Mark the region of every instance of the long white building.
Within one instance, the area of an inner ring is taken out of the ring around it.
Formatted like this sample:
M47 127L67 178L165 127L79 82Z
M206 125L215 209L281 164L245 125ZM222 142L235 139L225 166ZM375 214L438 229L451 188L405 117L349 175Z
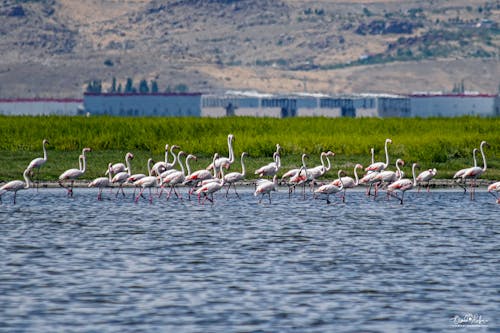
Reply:
M410 95L411 113L411 117L454 117L467 115L474 116L481 116L485 117L500 116L500 99L499 95L471 93L457 94L423 93Z
M38 115L65 115L72 116L76 115L83 110L83 99L62 99L40 98L15 98L11 99L0 99L0 114L5 115L29 115L33 116Z

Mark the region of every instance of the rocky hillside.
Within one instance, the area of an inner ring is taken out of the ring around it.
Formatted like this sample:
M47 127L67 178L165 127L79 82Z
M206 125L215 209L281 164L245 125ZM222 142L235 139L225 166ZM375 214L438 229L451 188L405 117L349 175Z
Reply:
M498 92L500 84L500 2L494 1L436 0L432 1L380 0L365 1L233 0L80 0L3 0L0 5L0 97L80 97L90 81L102 81L103 90L109 89L114 76L122 85L130 77L136 85L141 80L156 81L160 91L183 88L191 91L216 92L231 89L250 89L272 92L291 92L302 91L332 93L373 92L408 93L414 91L450 91L462 82L466 89L490 93Z

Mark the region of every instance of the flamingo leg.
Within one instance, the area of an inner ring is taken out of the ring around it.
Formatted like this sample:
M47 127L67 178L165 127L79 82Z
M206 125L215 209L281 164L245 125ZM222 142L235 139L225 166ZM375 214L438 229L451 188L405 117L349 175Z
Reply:
M17 191L14 191L13 204L16 204L16 201Z
M144 190L144 188L141 188L140 192L139 193L135 199L136 204L137 203L139 199L142 195Z

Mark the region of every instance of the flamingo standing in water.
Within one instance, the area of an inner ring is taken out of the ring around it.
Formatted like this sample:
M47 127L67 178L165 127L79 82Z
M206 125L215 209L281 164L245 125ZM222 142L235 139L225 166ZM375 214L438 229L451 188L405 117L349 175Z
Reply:
M73 196L73 191L74 181L85 173L86 169L86 152L90 152L92 150L89 148L83 148L82 153L79 157L79 161L80 167L79 169L69 169L62 173L59 177L58 183L62 187L65 187L67 190L67 195L71 197ZM70 181L70 185L64 186L64 182Z
M493 183L488 186L488 193L492 194L495 198L498 204L499 203L500 205L499 191L500 193L500 181Z
M317 195L326 195L326 200L327 204L330 204L329 196L332 194L338 193L342 191L344 186L342 180L342 176L344 173L344 171L339 169L338 174L338 179L340 183L340 186L334 185L333 183L325 184L321 186L317 189L314 192L314 198L316 199Z
M168 162L169 145L167 144L166 143L165 150L165 161L155 162L152 168L152 174L155 175L159 175L168 170L173 169L175 165L177 162L177 156L175 152L174 153L174 149L180 149L180 146L176 145L172 145L170 148L170 153L173 157L173 162L171 163Z
M456 179L457 184L463 188L464 190L464 194L467 190L466 188L466 184L465 181L463 185L459 182L463 180L462 177L466 171L470 169L471 168L465 168L459 170L454 174L453 179ZM473 150L473 157L474 167L478 167L477 166L476 154L478 150L479 149L475 148Z
M25 181L24 182L20 180L14 180L7 183L0 187L0 203L1 201L1 197L4 193L9 192L14 192L13 200L13 204L16 204L16 200L17 194L18 191L24 189L28 189L30 185L30 181L29 176L30 171L28 168L23 172L23 176Z
M152 203L152 197L151 188L153 187L157 187L159 184L159 176L152 175L151 165L154 161L150 158L148 161L148 170L149 176L143 176L145 177L140 176L140 178L133 182L133 184L136 188L139 187L141 188L138 195L136 196L135 200L136 204L141 196L143 197L143 193L146 188L148 188L149 192L149 202Z
M386 162L375 162L371 164L367 167L366 166L365 171L377 171L379 172L385 170L389 164L388 145L390 142L392 145L392 140L388 138L385 140L384 151L385 149Z
M46 145L49 143L47 139L43 139L42 143L43 151L43 157L39 157L32 160L29 164L27 168L29 171L29 173L33 175L35 179L37 179L39 175L40 169L47 161L47 156ZM38 190L38 180L35 181L36 187ZM35 168L36 170L36 176L34 173Z
M206 180L212 179L216 179L217 173L216 169L212 168L214 170L213 172L213 176L212 174L209 170L205 169L201 169L194 172L186 176L186 178L184 182L184 185L190 186L190 188L188 192L189 200L191 195L194 191L197 186L202 182ZM212 162L212 166L214 162L214 161L218 159L220 154L216 153L215 152Z
M413 181L407 178L400 179L388 185L387 192L388 190L388 194L400 200L400 203L403 204L404 196L405 192L417 186L417 182L415 172L415 168L419 166L418 165L417 163L413 163L412 168ZM395 194L394 195L394 191L398 191L402 193L401 198Z
M286 172L281 178L281 183L287 179L288 179L286 183L288 187L289 198L291 198L291 195L297 185L303 185L303 195L305 200L305 184L307 180L307 169L305 161L305 158L308 158L308 155L304 153L301 157L302 166L299 168L292 169Z
M311 168L307 169L307 173L308 179L310 182L311 189L314 189L315 180L326 174L331 168L331 164L329 159L328 156L335 156L335 153L334 153L330 151L327 152L322 152L320 155L321 165ZM328 166L325 165L324 157L325 158L326 158Z
M227 157L220 157L209 165L206 169L210 171L213 167L216 171L216 175L222 178L220 174L221 168L223 167L227 170L233 164L235 160L233 146L234 136L233 134L229 134L227 138L228 149L229 151L229 156Z
M122 171L115 174L112 178L111 183L114 184L118 184L119 186L115 196L116 198L121 190L123 197L125 197L125 194L123 188L124 183L126 183L131 174L131 167L130 160L134 158L134 156L132 153L128 152L126 155L125 159L126 165L126 171Z
M271 177L277 174L279 170L281 167L281 163L280 154L281 146L278 144L276 144L276 150L273 154L273 162L269 163L268 164L257 169L254 173L254 174L259 176L260 177Z
M175 193L176 197L182 200L182 196L176 191L175 187L180 184L181 184L185 181L186 175L185 169L180 161L180 156L184 155L187 153L180 154L179 152L178 156L182 171L177 172L169 175L161 180L162 182L161 186L167 185L171 188L167 196L168 201L173 191ZM192 159L196 159L196 155L188 154L185 161L188 174L188 176L191 172L189 162Z
M122 163L115 163L117 164L113 164L111 169L108 168L105 173L105 175L108 175L111 171L112 175L112 176L117 174L120 172L128 171L127 166L126 164ZM127 161L127 155L132 153L126 153L125 157L125 161Z
M476 181L478 177L479 177L486 171L487 167L486 159L483 148L485 145L489 146L487 142L486 141L482 141L480 145L480 151L482 156L483 162L483 168L478 167L478 166L470 168L462 175L462 179L465 181L467 179L471 179L470 186L470 193L471 200L474 200L475 196L475 191Z
M429 169L422 172L417 176L417 183L419 184L418 188L418 192L420 192L420 183L425 182L427 182L427 192L431 191L430 190L430 180L431 180L435 177L437 173L437 169L435 168L431 169Z
M354 180L352 177L346 176L341 177L334 180L333 180L331 184L336 186L338 187L343 186L343 202L345 202L345 200L346 190L349 188L353 188L357 186L358 186L359 182L358 174L357 173L357 169L363 169L363 166L360 164L356 164L353 170L355 178Z
M201 187L195 192L198 196L198 202L200 202L202 193L204 195L204 199L202 203L203 205L207 199L213 203L215 202L213 197L214 193L220 191L223 187L225 183L224 173L221 167L220 172L221 178L215 178L212 180L202 183ZM214 163L218 156L217 152L214 156ZM215 167L214 170L215 173ZM209 197L210 194L210 199Z
M224 176L224 183L229 185L228 186L226 192L226 198L228 197L228 193L232 185L234 188L234 190L237 197L240 198L240 197L236 190L236 184L234 183L244 180L246 175L246 170L244 162L244 157L249 155L246 151L241 154L241 165L242 169L241 173L239 172L233 172L229 173Z
M88 184L88 187L94 187L98 188L98 193L97 198L99 201L102 200L102 192L105 187L110 187L112 183L111 173L112 165L114 164L110 163L108 164L108 168L110 171L107 177L98 177Z
M141 173L142 174L136 174L130 175L127 179L126 183L134 185L133 184L140 179L146 177L146 175ZM147 162L147 165L148 175L151 176L152 171L152 166L151 166L154 162L152 158L149 158ZM134 188L133 198L135 198L135 191L137 187L135 185Z
M258 196L260 194L261 196L259 200L260 204L262 200L264 195L266 194L268 195L269 203L271 203L271 192L273 191L277 191L278 189L278 182L276 173L273 177L273 181L272 182L266 179L260 179L258 180L256 185L257 185L256 189L254 193L254 196Z
M394 182L395 181L402 178L403 174L401 171L400 166L404 166L405 162L401 159L397 159L396 163L395 164L397 171L387 170L380 171L376 176L375 179L379 181L379 183L375 185L377 186L381 185L383 187L384 184L387 185Z

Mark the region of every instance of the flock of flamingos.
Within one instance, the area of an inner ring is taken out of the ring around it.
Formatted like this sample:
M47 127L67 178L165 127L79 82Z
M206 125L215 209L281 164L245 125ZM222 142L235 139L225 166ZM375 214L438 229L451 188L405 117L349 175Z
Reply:
M116 196L120 193L125 197L124 186L132 186L134 190L134 201L137 202L144 197L144 190L149 189L149 202L153 201L152 189L155 189L159 197L168 188L167 201L173 193L178 199L183 200L177 188L183 186L188 188L187 196L197 195L198 201L203 203L207 200L214 202L214 194L225 187L225 197L229 196L229 191L233 186L236 197L240 198L235 185L245 180L246 174L244 159L248 154L244 151L241 155L241 172L232 172L224 174L235 160L233 148L234 135L228 134L229 157L224 157L215 152L212 162L207 168L192 172L189 164L190 160L197 159L195 155L185 153L176 145L165 145L165 161L154 163L152 159L148 160L148 174L132 174L130 162L135 156L130 152L125 155L125 163L110 163L103 176L95 179L87 185L98 189L97 199L101 201L104 188L117 187ZM329 196L337 194L345 202L345 190L361 185L367 186L367 196L377 196L379 188L385 190L388 198L393 196L403 204L405 192L425 183L429 192L429 182L437 174L437 169L428 169L416 175L417 162L412 164L412 178L405 178L400 168L405 163L400 158L395 162L396 171L387 170L389 163L388 144L392 143L391 139L385 139L385 162L375 162L373 147L371 164L364 169L365 174L358 178L357 169L363 170L363 166L357 163L354 168L354 178L345 175L343 170L338 170L338 178L326 184L318 184L318 179L331 169L329 157L336 155L331 151L320 153L321 165L313 167L306 167L306 154L302 154L302 163L300 167L286 171L278 181L278 173L281 169L280 144L276 145L272 162L255 170L255 174L258 178L255 183L255 196L260 196L259 204L266 194L271 204L271 192L277 190L279 183L288 185L290 197L297 186L301 186L304 199L306 195L306 185L310 186L314 198L323 198L330 204ZM3 193L13 192L13 203L16 204L17 191L30 188L30 178L39 175L40 169L47 161L46 145L49 141L43 139L43 156L32 160L23 173L24 181L14 180L3 185L0 189L0 203ZM487 166L483 147L489 145L483 140L479 148L483 161L483 168L477 165L476 157L477 147L473 151L474 166L460 170L454 176L455 181L466 191L466 182L470 181L470 195L473 200L477 180L486 170ZM86 174L86 153L90 152L91 148L84 148L79 158L79 168L68 169L59 176L59 186L66 188L68 196L73 196L74 181ZM497 203L500 203L500 181L488 185L488 192L494 196ZM174 159L169 163L169 153ZM136 190L140 190L136 196Z

